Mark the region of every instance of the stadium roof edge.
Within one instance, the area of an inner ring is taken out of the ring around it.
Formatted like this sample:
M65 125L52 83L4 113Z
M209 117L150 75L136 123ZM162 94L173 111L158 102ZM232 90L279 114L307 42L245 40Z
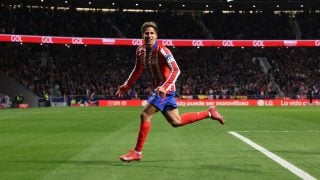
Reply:
M228 10L239 11L241 10L246 11L252 10L253 11L264 11L299 10L320 10L320 1L302 0L159 0L155 2L154 0L80 0L82 1L76 0L30 0L26 2L21 2L21 0L1 0L1 6L17 5L51 7L85 8L89 8L93 9L97 8L102 9L114 9L121 10L126 9L171 10L184 10L207 11L224 11Z

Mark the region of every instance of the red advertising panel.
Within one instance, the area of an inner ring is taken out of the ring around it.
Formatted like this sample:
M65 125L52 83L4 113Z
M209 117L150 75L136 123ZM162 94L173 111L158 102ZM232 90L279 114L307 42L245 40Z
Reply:
M160 43L166 46L174 46L197 47L302 47L320 47L320 40L317 39L313 40L214 40L192 39L159 39L159 43ZM124 46L136 46L144 44L142 39L113 38L103 38L81 37L74 37L52 36L23 35L11 34L0 34L0 42L30 43L49 44L61 44L84 45L101 45Z
M310 104L309 99L295 99L297 100L290 99L286 99L258 100L235 100L228 99L224 100L177 100L177 104L182 107L187 106L212 106L210 105L219 106L307 106L309 105L320 106L320 100L313 100L312 104ZM99 100L99 106L143 106L146 104L146 100Z
M99 100L98 102L98 106L143 106L146 102L147 101L141 100Z

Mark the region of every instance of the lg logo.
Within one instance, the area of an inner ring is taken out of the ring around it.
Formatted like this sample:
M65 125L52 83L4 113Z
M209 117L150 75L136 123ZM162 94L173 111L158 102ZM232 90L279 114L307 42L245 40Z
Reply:
M201 46L205 46L203 44L203 41L201 40L193 40L192 43L193 46L197 46L197 47Z
M315 46L320 46L320 40L316 40L315 42Z
M22 39L21 35L11 35L11 42L23 42Z
M44 43L53 43L52 37L48 36L44 36L41 38L41 42Z
M222 42L222 46L234 46L232 40L223 40Z
M264 46L264 42L261 40L254 40L253 42L253 46L256 47L263 47Z
M83 39L81 38L72 38L72 44L84 44L83 41Z
M162 45L167 46L174 46L172 40L162 40Z
M132 41L132 45L142 45L143 43L142 39L133 39Z

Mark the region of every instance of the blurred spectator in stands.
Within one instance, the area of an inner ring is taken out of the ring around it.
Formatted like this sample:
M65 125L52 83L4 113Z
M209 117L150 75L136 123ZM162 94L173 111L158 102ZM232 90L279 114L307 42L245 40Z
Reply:
M313 100L314 87L311 85L308 87L308 95L309 103L312 104Z
M17 102L18 106L19 104L23 104L24 102L24 98L23 93L20 93L17 97Z
M51 106L50 99L48 92L44 92L44 97L43 97L45 101L46 107L50 107Z

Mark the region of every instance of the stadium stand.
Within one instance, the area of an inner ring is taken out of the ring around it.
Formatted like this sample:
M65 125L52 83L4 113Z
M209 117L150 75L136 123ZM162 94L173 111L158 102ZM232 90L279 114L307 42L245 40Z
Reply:
M290 18L288 14L276 14L268 13L246 14L233 13L229 14L207 14L203 16L203 20L212 34L215 39L295 39L293 32L289 23Z
M319 38L320 36L320 17L318 13L301 13L297 15L296 19L299 26L299 28L302 34L302 38L305 39L312 39Z
M308 13L298 14L296 18L285 14L214 14L196 15L192 13L159 12L150 14L125 12L125 13L93 11L87 11L17 8L0 7L0 33L47 35L99 37L117 37L140 38L140 25L147 20L153 20L158 22L160 28L159 37L166 38L205 39L209 38L222 39L294 39L298 36L290 21L296 21L304 39L320 38L318 29L311 28L307 25L312 23L319 28L319 14ZM194 95L201 94L210 95L214 98L227 98L231 96L244 95L253 98L262 98L287 97L298 98L305 97L310 86L314 89L314 94L319 96L320 82L320 74L319 51L314 48L198 48L174 48L170 47L182 71L178 84L179 95ZM2 44L0 46L0 67L3 71L40 96L49 92L52 97L61 97L65 95L89 95L93 92L106 97L114 97L116 89L126 78L133 67L135 47L113 47L60 45ZM128 95L134 97L148 95L152 90L151 84L148 80L148 74L144 74ZM262 71L260 61L254 59L258 57L264 57L271 66L268 73Z

